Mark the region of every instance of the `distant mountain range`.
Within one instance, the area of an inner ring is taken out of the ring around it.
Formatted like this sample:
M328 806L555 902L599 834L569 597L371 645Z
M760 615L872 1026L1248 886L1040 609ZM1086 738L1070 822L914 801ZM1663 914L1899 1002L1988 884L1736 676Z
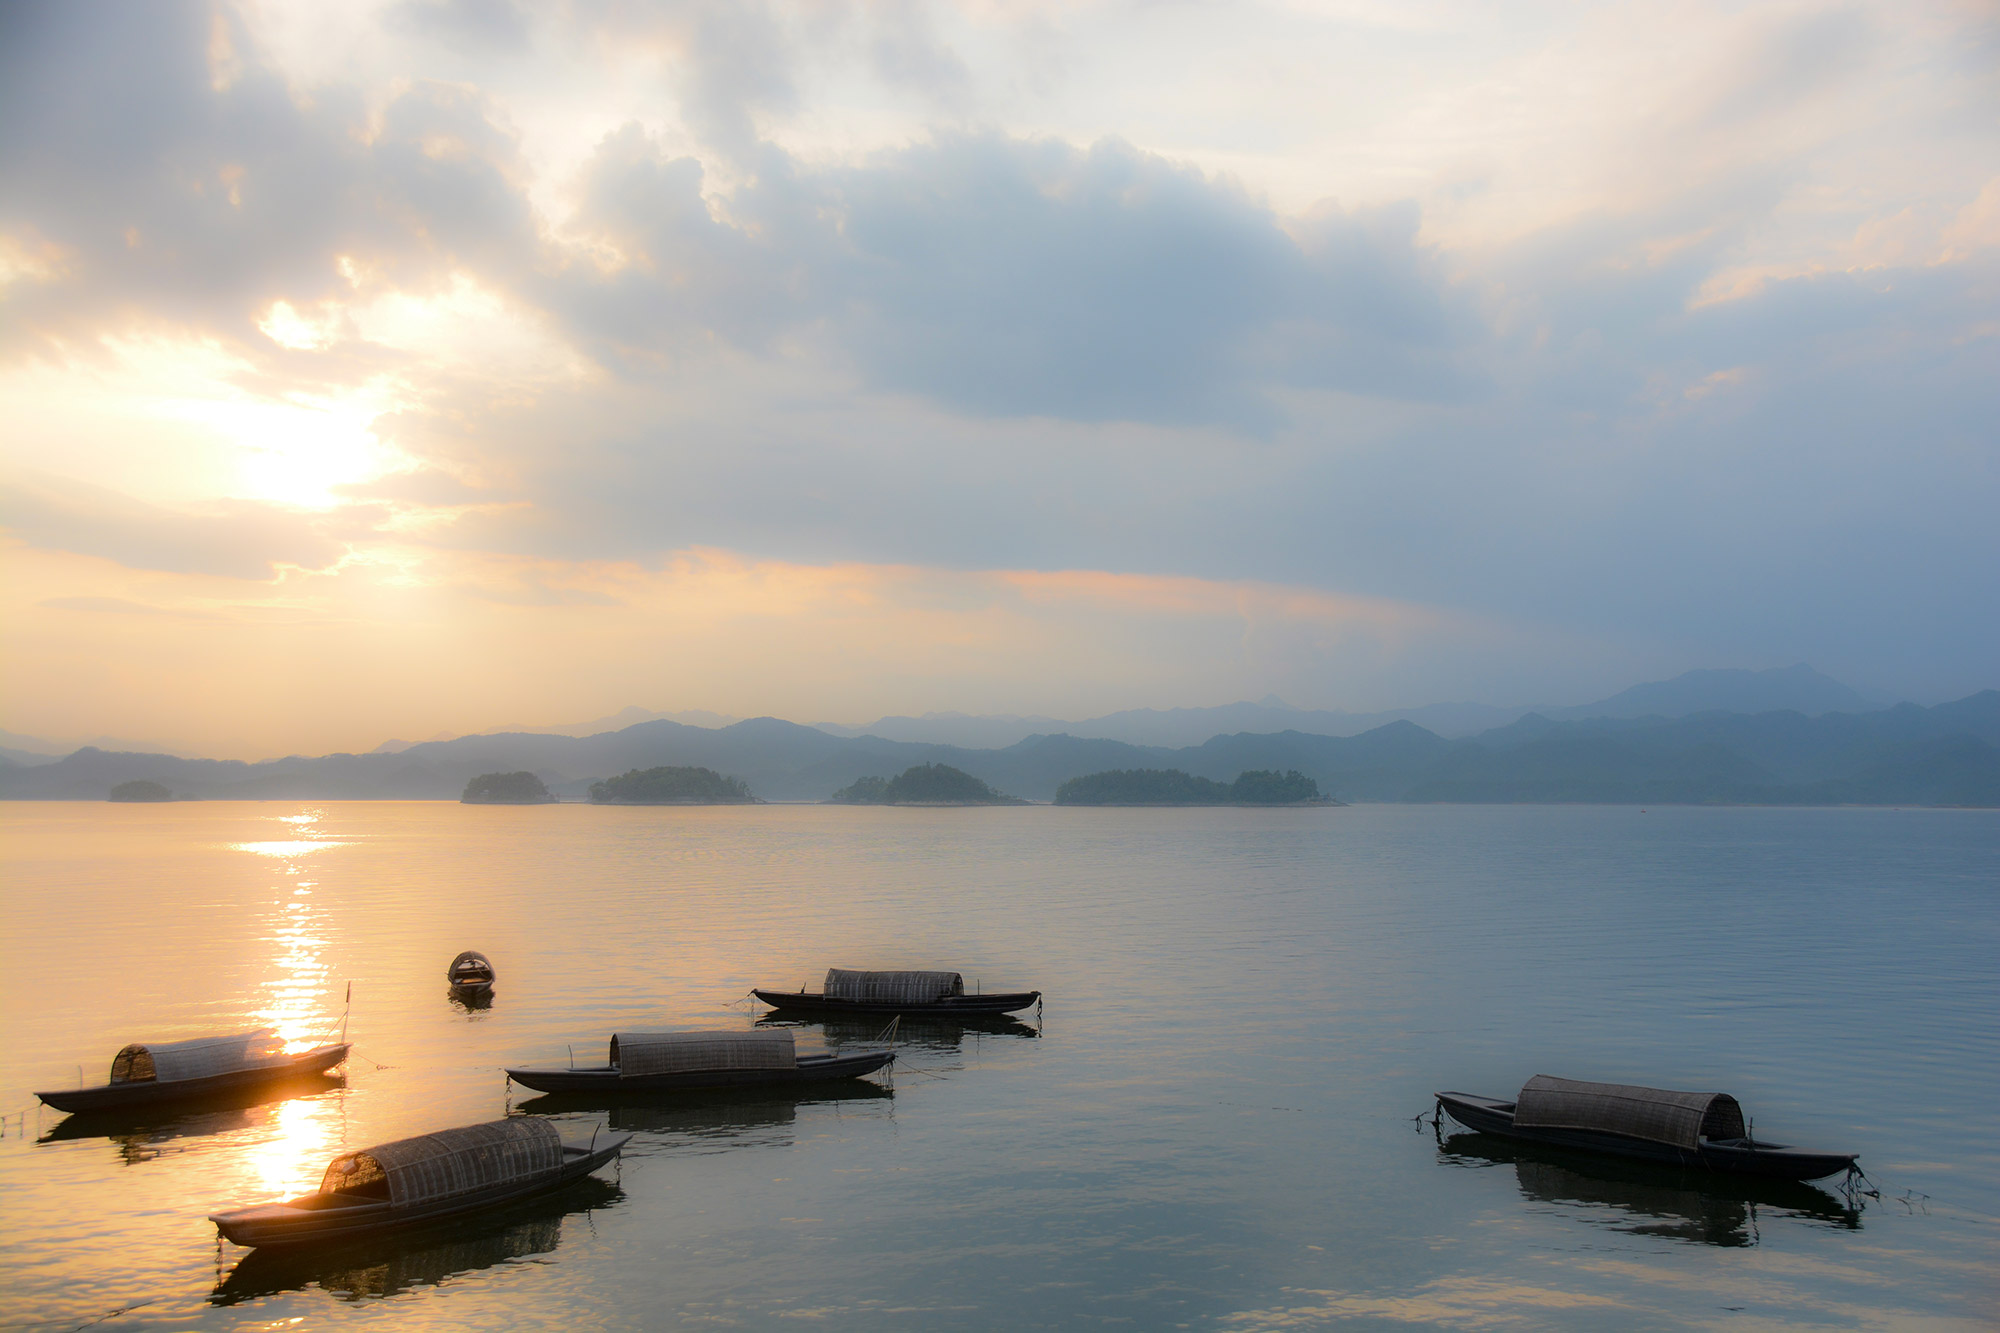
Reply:
M2000 691L1988 690L1953 703L1812 716L1795 710L1561 720L1533 714L1469 738L1452 740L1405 719L1346 737L1287 730L1213 735L1198 745L1170 747L1064 734L1031 736L1004 747L974 748L863 736L845 737L768 717L708 729L660 719L588 737L514 732L421 743L395 753L290 758L253 763L83 749L58 761L28 767L0 760L0 797L102 799L117 782L149 778L181 795L215 798L456 798L474 775L499 771L532 770L557 794L580 796L593 780L659 765L700 765L746 781L758 796L778 800L820 800L862 776L891 776L919 763L947 763L1013 795L1047 801L1068 778L1113 769L1169 768L1224 782L1252 769L1298 770L1344 801L2000 805Z
M1809 715L1876 710L1898 701L1889 696L1865 694L1802 664L1769 670L1718 669L1690 671L1667 681L1641 684L1594 703L1564 707L1536 706L1505 707L1467 702L1433 704L1417 708L1371 712L1300 709L1276 697L1206 708L1132 709L1078 721L1029 716L946 713L884 717L866 725L816 724L820 730L842 737L876 736L884 739L975 748L1003 748L1037 734L1120 740L1134 745L1180 747L1199 744L1212 736L1241 732L1270 733L1289 730L1334 737L1358 735L1396 721L1410 721L1445 738L1469 737L1537 713L1554 721L1590 718L1680 717L1707 711L1757 713L1790 709Z

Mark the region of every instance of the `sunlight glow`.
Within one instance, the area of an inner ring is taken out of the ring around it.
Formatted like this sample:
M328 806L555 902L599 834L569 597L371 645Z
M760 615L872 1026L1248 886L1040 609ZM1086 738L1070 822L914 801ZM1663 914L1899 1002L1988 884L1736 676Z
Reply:
M389 405L379 393L365 390L338 398L293 395L281 403L244 396L172 399L156 404L161 414L201 424L238 447L238 486L244 497L310 508L328 508L339 502L335 487L373 478L404 464L401 454L375 437L371 424Z
M315 350L331 345L338 337L336 322L332 317L310 318L300 312L288 302L281 300L273 303L257 327L274 342L291 350Z
M231 845L237 850L269 857L288 859L318 851L348 845L337 841L301 841L270 841L238 843Z
M292 1198L317 1187L328 1161L344 1146L339 1131L337 1097L293 1098L270 1104L269 1135L247 1149L249 1172L265 1198Z

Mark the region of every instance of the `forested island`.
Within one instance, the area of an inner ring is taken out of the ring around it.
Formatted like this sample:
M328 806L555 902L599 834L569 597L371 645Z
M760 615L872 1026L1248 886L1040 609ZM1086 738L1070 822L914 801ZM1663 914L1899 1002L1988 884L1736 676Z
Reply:
M490 773L477 776L468 783L461 798L461 803L478 804L509 804L520 805L555 803L557 799L533 772L521 771L508 773Z
M979 805L1028 804L1021 799L998 792L985 782L961 770L945 765L928 763L911 767L894 778L862 777L828 797L828 803L887 805Z
M620 776L592 783L589 789L589 801L600 804L662 805L762 804L745 782L704 767L663 766L645 770L631 770Z
M171 790L158 782L142 779L137 779L120 783L112 787L107 799L112 802L131 803L154 802L171 802L174 798Z
M1059 785L1054 799L1057 805L1179 806L1341 804L1323 796L1316 780L1297 771L1254 770L1242 772L1233 782L1225 783L1175 770L1132 769L1100 772L1071 779Z

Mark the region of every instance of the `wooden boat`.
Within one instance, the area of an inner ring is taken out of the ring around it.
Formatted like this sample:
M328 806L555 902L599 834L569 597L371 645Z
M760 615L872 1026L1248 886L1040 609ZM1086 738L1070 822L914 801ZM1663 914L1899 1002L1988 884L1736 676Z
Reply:
M56 1121L38 1141L47 1143L95 1138L128 1138L149 1143L225 1132L254 1123L254 1111L278 1102L340 1090L347 1085L344 1073L337 1071L291 1074L277 1080L163 1104L147 1104L69 1114Z
M781 1010L830 1014L866 1014L920 1016L1004 1015L1039 1002L1040 991L965 995L961 973L942 971L863 971L829 968L820 992L753 989L752 994L765 1003Z
M792 1086L825 1080L856 1078L893 1064L894 1051L883 1047L798 1056L792 1032L782 1030L691 1032L628 1032L611 1036L606 1065L582 1068L509 1068L506 1072L511 1080L544 1093L647 1093L760 1085Z
M328 1070L344 1062L350 1048L344 1041L289 1055L275 1030L267 1028L245 1033L168 1043L143 1043L124 1046L115 1056L107 1086L36 1093L41 1101L57 1109L72 1112L121 1110L212 1097Z
M267 1248L342 1240L430 1222L460 1214L486 1213L527 1197L563 1187L586 1176L616 1158L630 1135L594 1135L588 1145L566 1143L553 1122L537 1117L514 1117L405 1139L338 1156L328 1166L319 1191L280 1203L265 1204L209 1215L223 1237L239 1245Z
M625 1194L614 1182L592 1174L556 1191L482 1211L477 1218L446 1218L432 1226L370 1235L339 1243L254 1249L244 1255L209 1297L211 1305L229 1306L312 1286L342 1298L376 1300L416 1287L437 1287L460 1275L559 1249L566 1218L618 1206Z
M1538 1074L1525 1084L1515 1102L1452 1092L1435 1093L1439 1107L1468 1129L1540 1143L1712 1170L1797 1180L1817 1179L1855 1167L1857 1155L1814 1152L1749 1137L1739 1103L1728 1094L1678 1092L1637 1086L1571 1081Z
M491 992L496 976L493 964L482 954L475 951L465 951L456 956L448 968L447 979L453 991L463 995L477 995Z

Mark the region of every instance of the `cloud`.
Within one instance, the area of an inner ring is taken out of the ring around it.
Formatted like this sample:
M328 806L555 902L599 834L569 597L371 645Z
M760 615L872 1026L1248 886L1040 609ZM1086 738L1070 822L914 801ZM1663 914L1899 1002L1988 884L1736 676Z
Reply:
M0 230L37 240L55 254L53 279L15 283L5 290L10 344L87 343L127 326L197 330L251 345L269 345L257 327L274 299L302 307L350 295L362 279L421 289L441 281L456 264L511 270L531 261L538 237L514 174L514 143L478 94L461 87L418 81L374 113L351 88L321 88L302 98L265 62L228 9L166 1L109 7L14 6L15 37L0 48Z
M698 161L668 155L635 124L606 137L589 168L574 232L615 259L609 267L577 265L550 293L581 337L632 353L686 353L705 334L760 352L788 337L853 370L868 387L917 395L969 415L1187 424L1221 421L1267 428L1276 415L1264 392L1278 383L1328 385L1392 396L1430 397L1463 391L1452 344L1471 332L1436 267L1420 249L1411 208L1351 214L1328 206L1289 234L1272 212L1234 185L1110 139L1088 149L994 134L947 134L851 166L814 170L767 146L756 180L712 202Z
M163 616L214 621L226 619L218 613L163 608L121 597L93 596L75 596L44 599L36 605L44 608L95 614L127 616Z
M0 54L0 383L14 425L1 464L69 475L20 481L10 502L22 541L161 570L204 570L242 580L379 562L469 617L574 613L627 587L466 570L482 560L662 569L693 548L794 568L868 567L1158 581L1145 587L1294 587L1537 634L1553 660L1580 642L1648 667L1800 661L1914 695L1975 688L2000 656L1983 574L1997 562L1990 421L2000 417L1990 41L1950 14L1889 23L1878 10L1617 14L1325 25L1276 9L1134 26L1120 9L1024 21L984 8L577 3L554 25L514 6L438 2L354 12L159 2L114 10L12 5ZM1255 613L1228 632L1274 658L1362 663L1353 619L1282 614L1238 591ZM1179 62L1241 28L1257 60ZM1498 670L1442 687L1504 699L1522 676ZM331 507L320 516L222 498L245 492Z
M390 28L401 28L456 47L470 47L514 52L526 49L531 28L528 9L514 0L405 0L388 11L383 20Z
M0 486L0 526L29 546L104 558L127 567L251 580L273 579L281 565L310 570L329 568L347 554L348 546L333 533L343 526L352 529L363 514L309 515L246 502L224 502L207 514L183 513L154 506L99 487L46 475L24 477Z

